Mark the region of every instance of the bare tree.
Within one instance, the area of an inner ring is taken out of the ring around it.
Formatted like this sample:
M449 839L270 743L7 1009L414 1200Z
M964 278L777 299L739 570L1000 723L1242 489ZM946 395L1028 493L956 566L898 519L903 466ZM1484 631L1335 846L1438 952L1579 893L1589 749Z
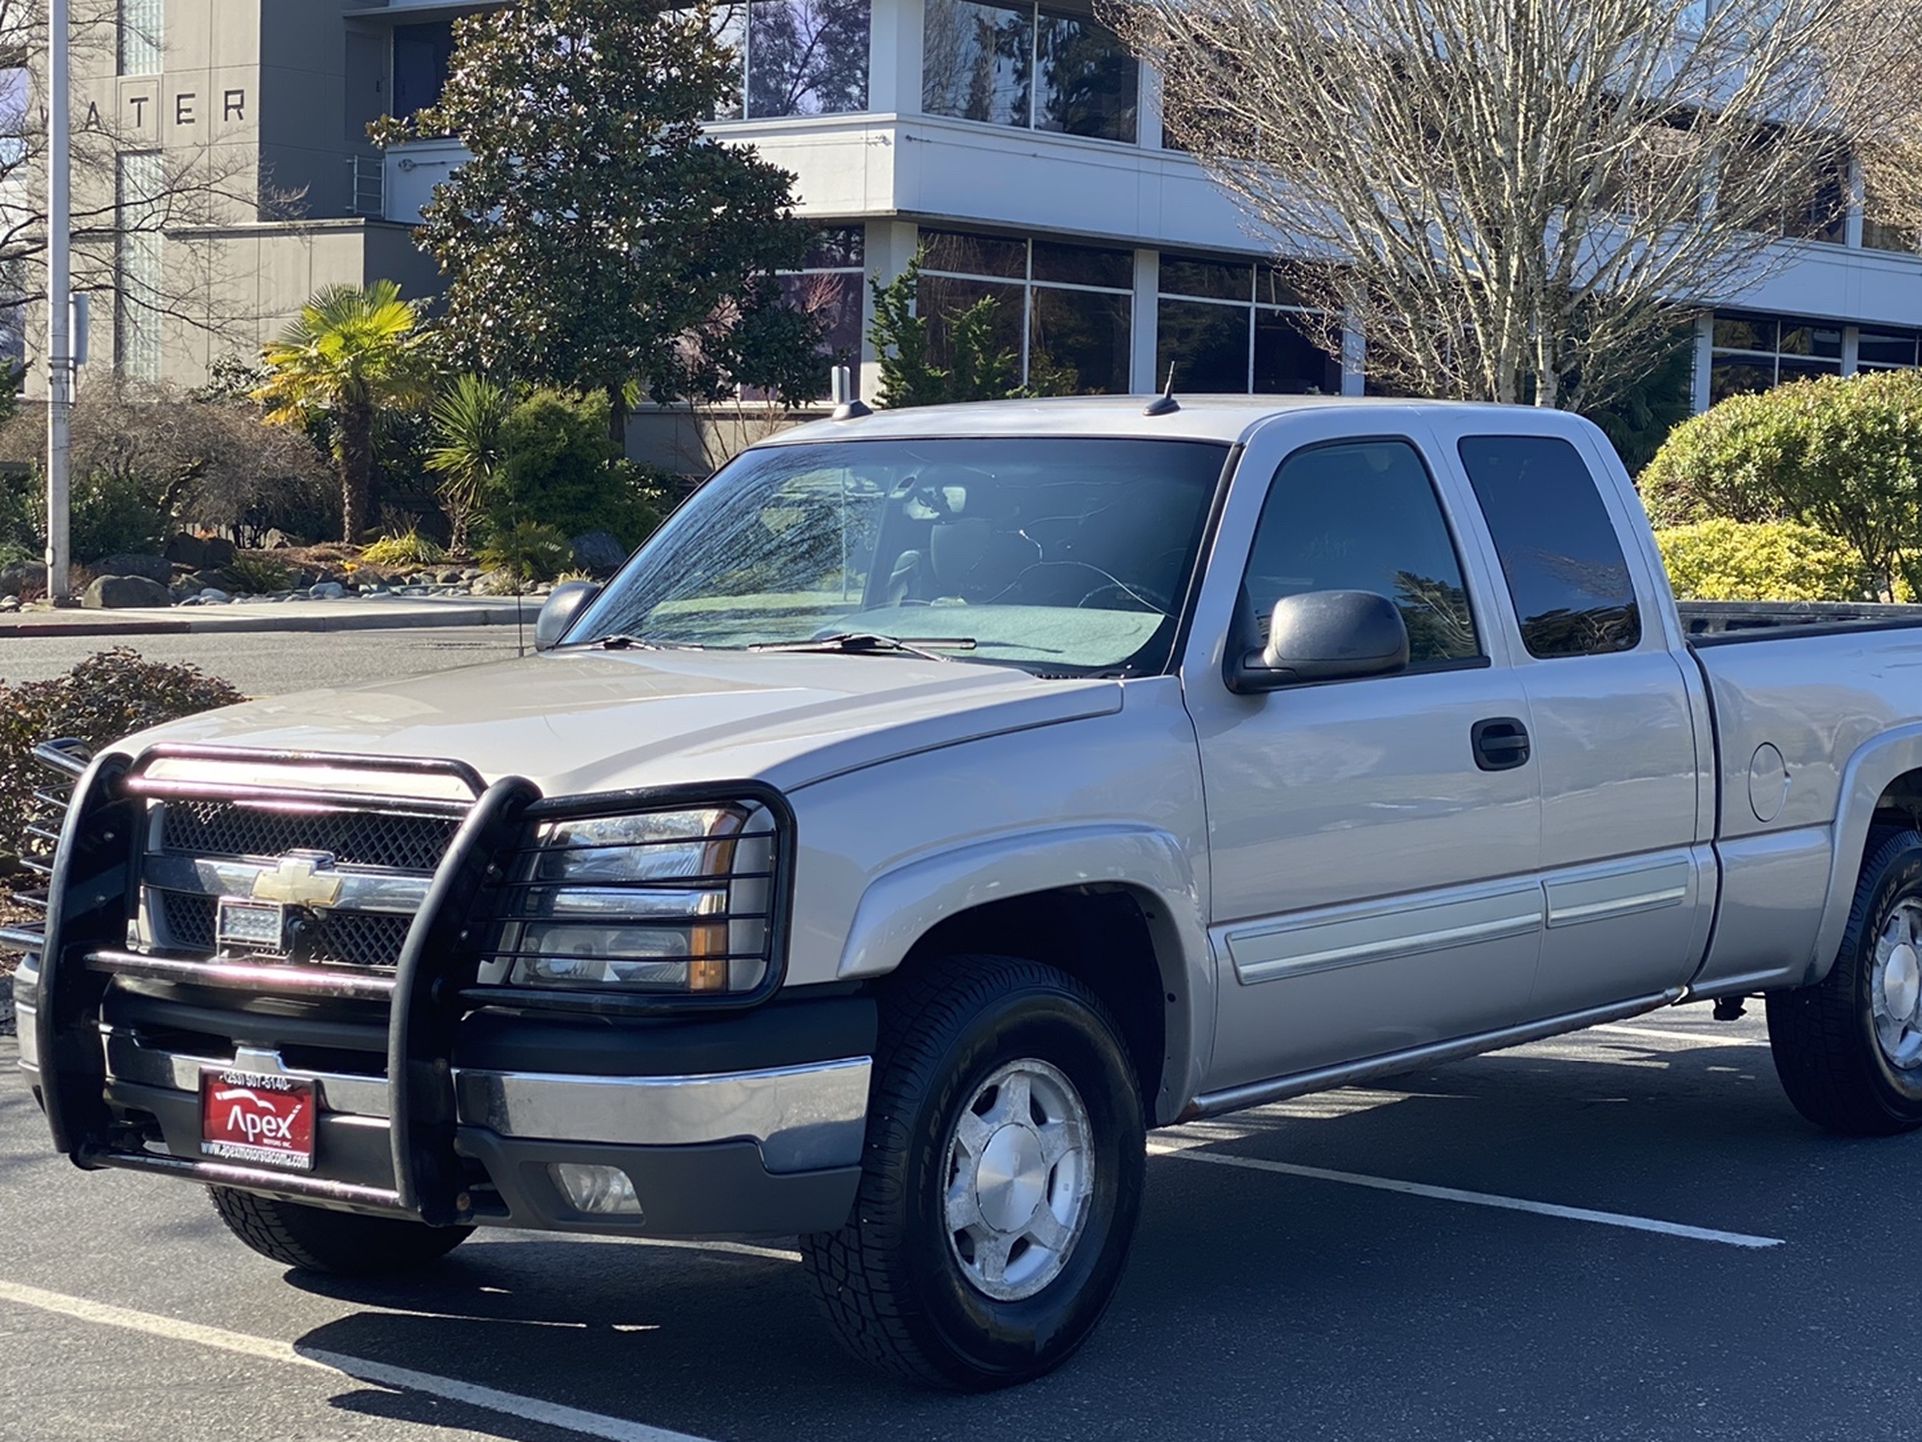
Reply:
M73 291L109 296L157 325L163 317L233 339L251 339L247 324L255 319L230 275L216 285L213 273L227 257L214 240L194 235L216 227L292 215L300 209L300 196L273 188L246 146L223 145L216 139L189 147L171 143L145 173L122 168L122 152L154 153L159 143L129 131L113 103L118 7L112 0L74 0L71 44L74 96L72 171ZM44 302L44 253L46 240L44 62L46 54L46 0L0 0L0 333L23 327L28 308ZM127 295L125 251L166 235L170 250L156 280Z
M1324 312L1323 342L1337 348L1344 324L1364 335L1370 384L1419 393L1576 407L1603 404L1630 382L1694 301L1732 296L1794 258L1793 238L1834 234L1849 208L1858 164L1886 168L1922 115L1922 0L1113 0L1108 17L1161 76L1167 132L1241 202L1261 235L1303 264L1296 282Z

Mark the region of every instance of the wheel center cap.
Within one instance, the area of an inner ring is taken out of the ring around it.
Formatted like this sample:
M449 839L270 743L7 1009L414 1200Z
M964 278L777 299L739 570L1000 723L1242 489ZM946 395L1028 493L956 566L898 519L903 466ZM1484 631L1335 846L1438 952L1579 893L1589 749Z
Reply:
M1911 945L1904 943L1893 948L1885 968L1883 980L1884 1001L1890 1015L1898 1019L1908 1018L1915 1010L1918 1000L1922 998L1922 960Z
M1014 1232L1024 1226L1034 1215L1044 1196L1047 1172L1040 1143L1033 1131L1016 1123L1001 1127L983 1148L976 1174L977 1199L983 1219L998 1232Z

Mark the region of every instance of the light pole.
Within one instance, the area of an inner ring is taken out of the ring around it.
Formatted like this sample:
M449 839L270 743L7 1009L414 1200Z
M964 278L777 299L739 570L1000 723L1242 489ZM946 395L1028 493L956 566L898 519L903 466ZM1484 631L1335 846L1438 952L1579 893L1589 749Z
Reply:
M48 315L47 518L47 595L57 605L69 590L70 549L69 432L73 378L70 348L70 81L69 68L70 0L48 0L48 92L47 311Z

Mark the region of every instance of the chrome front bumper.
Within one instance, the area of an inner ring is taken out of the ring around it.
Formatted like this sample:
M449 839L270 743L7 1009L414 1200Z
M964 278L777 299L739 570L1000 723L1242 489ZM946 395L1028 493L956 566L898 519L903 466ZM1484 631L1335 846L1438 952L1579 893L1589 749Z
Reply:
M871 1059L863 1056L769 1069L689 1076L596 1076L455 1069L459 1124L487 1130L506 1140L668 1148L751 1140L769 1174L791 1173L858 1165L864 1139ZM383 1125L388 1117L389 1091L386 1079L288 1068L277 1051L242 1047L230 1058L208 1058L145 1046L130 1032L102 1029L109 1082L196 1094L202 1069L212 1067L292 1076L317 1082L323 1111Z

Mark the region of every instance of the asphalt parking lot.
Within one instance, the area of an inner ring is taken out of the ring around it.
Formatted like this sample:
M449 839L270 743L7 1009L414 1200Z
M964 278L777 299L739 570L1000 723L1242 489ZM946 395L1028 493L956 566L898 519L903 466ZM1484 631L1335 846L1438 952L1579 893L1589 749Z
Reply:
M1153 1136L1145 1218L1119 1299L1088 1347L1060 1373L1028 1388L972 1399L912 1392L844 1360L817 1322L788 1242L707 1245L563 1242L523 1233L482 1234L411 1285L345 1284L288 1273L230 1241L196 1188L118 1173L84 1175L44 1153L37 1112L0 1046L0 1437L24 1442L355 1438L778 1442L799 1438L1399 1439L1914 1438L1922 1424L1922 1370L1914 1344L1922 1279L1917 1219L1922 1137L1859 1143L1819 1135L1792 1113L1776 1084L1758 1017L1726 1025L1696 1007Z

